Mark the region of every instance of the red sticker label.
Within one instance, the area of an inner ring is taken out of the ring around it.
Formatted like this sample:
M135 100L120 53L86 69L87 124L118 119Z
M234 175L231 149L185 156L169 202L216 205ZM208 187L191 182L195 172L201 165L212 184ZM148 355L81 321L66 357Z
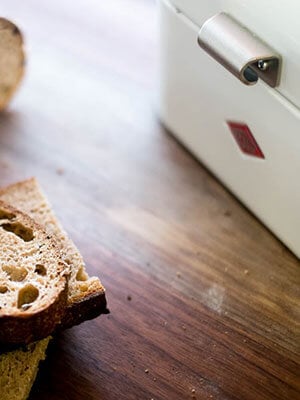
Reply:
M240 149L245 154L264 159L265 157L248 126L246 124L229 121L226 121L230 129L232 134Z

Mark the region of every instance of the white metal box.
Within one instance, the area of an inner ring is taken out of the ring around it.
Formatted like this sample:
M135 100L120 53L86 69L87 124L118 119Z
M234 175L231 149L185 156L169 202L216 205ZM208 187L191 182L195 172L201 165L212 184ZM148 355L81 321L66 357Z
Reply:
M300 258L300 78L300 26L298 22L300 3L296 0L286 0L284 7L277 2L262 0L241 1L237 0L207 0L203 1L189 0L160 0L160 25L161 31L160 44L160 114L164 123L193 154L197 157L295 253ZM282 67L280 73L280 84L276 87L271 87L261 79L253 86L244 85L198 45L198 35L205 22L220 12L225 12L254 33L253 37L257 37L269 45L282 57Z

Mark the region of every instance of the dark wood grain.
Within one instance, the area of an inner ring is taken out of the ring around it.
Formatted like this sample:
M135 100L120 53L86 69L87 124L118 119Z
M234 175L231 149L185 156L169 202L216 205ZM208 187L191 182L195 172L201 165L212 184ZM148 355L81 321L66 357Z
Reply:
M295 400L300 398L299 364L299 298L300 276L299 261L160 126L155 110L156 82L155 78L157 42L155 3L149 0L71 1L6 0L1 2L1 15L14 19L25 33L28 47L28 63L25 81L10 107L0 118L0 184L4 185L33 175L38 178L65 227L82 252L91 274L98 274L106 287L110 314L67 331L54 340L31 395L31 400L86 399L138 399Z

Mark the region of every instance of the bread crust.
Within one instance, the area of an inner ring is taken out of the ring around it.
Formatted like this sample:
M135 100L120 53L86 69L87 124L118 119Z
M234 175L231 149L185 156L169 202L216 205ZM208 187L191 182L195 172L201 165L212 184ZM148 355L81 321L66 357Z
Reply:
M34 231L45 244L46 248L50 250L53 255L57 265L56 271L59 279L59 284L57 288L57 293L51 298L49 303L40 307L33 311L28 310L22 311L8 312L5 308L0 310L0 345L17 345L26 344L49 336L61 322L66 310L68 293L68 270L66 264L61 261L60 254L55 238L46 233L40 225L23 213L0 200L0 212L4 211L12 216L10 222L21 222Z
M3 316L0 320L0 345L13 348L16 345L25 345L30 343L47 337L53 333L55 329L59 326L66 309L66 301L68 289L67 284L59 294L57 299L47 308L32 315L26 315L18 317L10 316Z
M85 294L82 298L74 299L72 303L68 305L64 316L61 323L58 327L58 330L61 330L73 327L73 326L78 325L87 320L93 319L102 314L107 314L110 312L107 308L107 302L105 294L105 290L101 291L97 291L91 292L87 295Z

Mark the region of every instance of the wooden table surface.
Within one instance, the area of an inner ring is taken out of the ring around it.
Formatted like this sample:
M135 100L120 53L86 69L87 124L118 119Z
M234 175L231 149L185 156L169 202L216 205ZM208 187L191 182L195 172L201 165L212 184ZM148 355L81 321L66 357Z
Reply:
M28 63L25 81L9 108L0 118L0 184L4 185L33 175L38 178L65 227L85 257L89 272L100 276L107 290L107 298L111 313L65 332L54 341L32 392L31 400L92 399L102 400L135 399L295 400L300 398L299 321L299 298L300 276L299 261L160 126L155 108L157 49L156 8L153 0L55 0L44 2L36 0L2 0L0 14L14 19L26 34Z

